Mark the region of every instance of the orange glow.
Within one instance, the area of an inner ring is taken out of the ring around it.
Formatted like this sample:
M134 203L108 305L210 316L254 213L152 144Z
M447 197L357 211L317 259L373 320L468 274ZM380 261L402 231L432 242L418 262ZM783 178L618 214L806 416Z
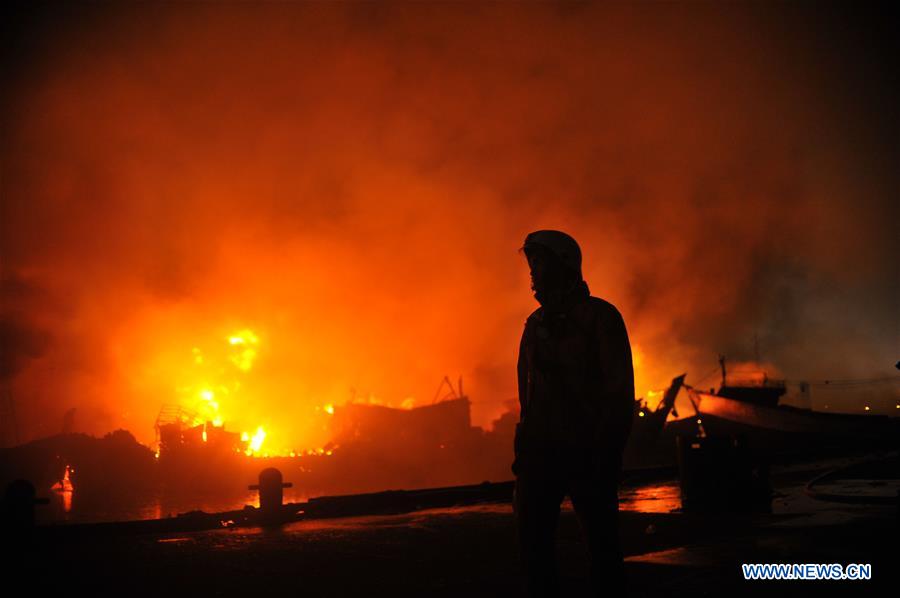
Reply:
M209 421L219 428L227 418L231 421L240 411L242 396L240 392L247 373L251 370L257 355L258 336L250 329L244 329L227 336L227 344L211 344L205 352L195 345L191 350L194 359L189 363L187 361L173 377L180 382L175 389L181 397L182 406L197 413L197 418L203 422Z
M647 409L652 411L655 410L659 403L662 399L664 395L664 391L658 391L648 390L646 393L645 398Z
M67 465L64 472L63 478L52 486L51 490L57 494L61 498L63 511L68 514L71 510L74 491L74 487L70 479L70 474L75 471L68 465Z
M772 363L767 362L745 361L726 362L726 378L728 384L743 385L762 385L768 382L782 377L782 373L778 367Z
M242 439L246 437L250 440L246 452L248 456L254 455L259 453L263 443L266 438L267 434L261 425L252 436L245 432L242 435Z
M641 345L636 341L632 332L631 337L632 362L634 374L635 386L636 389L645 388L652 385L654 381L649 380L647 373L648 367L646 355ZM652 410L661 398L661 393L655 393L649 390L644 398L645 398L648 408Z
M71 482L70 475L73 471L68 464L65 468L64 474L62 479L51 487L51 489L60 492L72 492L74 488Z
M203 442L207 442L209 437L208 425L218 428L223 427L227 421L229 425L243 426L257 418L270 414L250 409L248 403L254 395L255 380L249 376L259 355L260 338L252 329L244 328L225 336L222 343L210 342L202 349L196 345L191 348L192 359L173 369L173 378L179 382L175 388L182 407L194 415L193 425L203 425L201 436ZM262 453L261 448L269 433L261 426L257 426L255 433L243 432L240 439L247 444L244 452L248 455L268 455L269 451ZM288 455L288 449L278 449L271 454Z
M677 483L659 483L659 484L623 489L620 493L620 510L650 513L669 513L681 507L680 492Z
M464 376L474 424L486 428L516 405L515 361L524 319L537 307L520 247L526 233L539 228L565 229L581 242L585 277L594 295L610 300L623 314L632 344L636 388L652 410L672 376L688 371L688 384L714 367L717 351L748 359L755 330L761 332L760 352L783 365L785 377L829 378L846 368L864 377L893 347L861 331L887 329L894 306L851 304L855 297L890 297L880 286L892 279L893 220L880 214L891 197L868 157L881 155L828 90L847 89L819 52L785 57L785 49L812 47L728 10L623 8L594 2L571 9L535 2L511 11L498 2L480 6L400 4L375 14L355 3L245 7L239 3L149 12L130 5L106 19L94 13L14 36L23 53L5 94L2 321L11 336L1 369L15 402L24 442L56 429L67 408L78 408L77 431L100 435L122 427L150 446L161 405L177 404L196 416L194 423L247 431L241 451L287 454L328 446L335 406L354 402L408 409L429 404L441 375ZM859 410L860 399L829 395L830 408ZM785 313L798 317L790 340L777 334ZM865 398L876 409L897 399Z
M259 340L257 336L250 329L245 329L229 337L228 342L235 349L229 357L229 360L242 371L246 372L250 370L257 355L256 346Z

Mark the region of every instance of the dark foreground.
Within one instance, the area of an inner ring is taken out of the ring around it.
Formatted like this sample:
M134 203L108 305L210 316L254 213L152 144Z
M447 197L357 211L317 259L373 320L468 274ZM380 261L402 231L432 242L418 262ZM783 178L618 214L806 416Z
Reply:
M192 596L505 596L522 594L513 515L509 504L426 510L408 514L301 521L275 529L243 528L181 534L110 535L36 543L4 562L10 569L4 584L8 588L13 576L25 580L24 595L58 594ZM895 595L898 588L897 507L827 503L806 497L802 485L823 469L822 465L784 467L773 479L781 496L774 502L774 515L755 515L622 512L621 532L632 596L695 596L752 595L781 590L799 595ZM872 581L744 581L740 563L872 563ZM589 595L586 558L574 513L565 508L559 530L559 558L564 595Z

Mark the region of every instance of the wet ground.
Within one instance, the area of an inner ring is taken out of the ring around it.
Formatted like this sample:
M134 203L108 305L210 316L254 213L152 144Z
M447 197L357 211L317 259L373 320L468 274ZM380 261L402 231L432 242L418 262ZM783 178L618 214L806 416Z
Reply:
M157 519L197 510L212 513L241 510L247 505L259 507L258 491L248 491L231 495L187 495L171 496L151 495L144 497L132 496L126 501L111 504L107 501L100 503L79 503L73 492L48 491L50 503L36 512L38 525L44 525L89 523ZM653 512L669 512L681 506L678 483L674 479L623 486L620 492L620 509L627 510ZM283 497L284 503L303 503L311 498L308 494L287 489Z
M106 537L29 547L12 564L37 592L90 592L94 594L230 596L289 595L306 596L521 596L521 578L511 506L505 504L423 511L401 515L296 522L278 529L227 529L191 534ZM897 507L819 502L802 493L806 482L842 461L783 465L773 470L773 482L780 495L774 502L772 515L690 514L669 511L677 506L677 487L668 483L630 489L623 494L623 506L642 505L641 509L621 512L621 532L632 596L696 596L753 595L780 590L798 595L895 595L897 588ZM872 581L788 582L743 581L740 564L747 563L872 563ZM565 595L589 595L586 557L576 518L567 504L560 522L558 555Z

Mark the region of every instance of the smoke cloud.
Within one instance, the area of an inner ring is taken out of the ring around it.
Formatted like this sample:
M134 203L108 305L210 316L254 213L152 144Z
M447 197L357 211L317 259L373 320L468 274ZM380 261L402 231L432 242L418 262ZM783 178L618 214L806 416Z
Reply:
M59 432L64 411L78 407L77 428L98 434L123 426L149 444L160 406L181 401L200 384L223 384L222 412L238 429L265 425L286 446L316 446L328 438L323 406L352 399L427 404L444 375L463 376L475 423L487 426L512 404L517 341L526 317L535 307L519 246L529 230L564 229L582 243L585 277L593 292L620 307L635 347L639 395L685 371L697 383L715 367L718 353L743 362L759 356L791 380L889 376L900 353L897 305L896 99L884 76L890 34L874 28L880 17L798 6L524 4L273 4L259 5L26 6L7 18L2 150L2 296L0 369L26 439ZM862 394L812 395L833 409L858 410L862 400L893 411L896 385ZM246 328L260 338L252 369L238 372L227 365L228 336ZM197 354L218 365L219 381L198 380Z

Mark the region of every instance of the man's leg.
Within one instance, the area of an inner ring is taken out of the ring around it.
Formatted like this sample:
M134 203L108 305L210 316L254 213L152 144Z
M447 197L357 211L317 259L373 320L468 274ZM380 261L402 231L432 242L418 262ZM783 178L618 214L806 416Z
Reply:
M521 556L529 595L535 597L559 596L559 589L556 556L556 533L563 491L559 486L559 482L552 476L532 471L520 472L516 479L514 502Z
M575 476L570 485L570 493L573 505L580 522L586 541L590 555L592 583L596 594L604 596L624 596L626 592L626 583L623 558L619 539L618 516L617 475L613 472L608 475L593 473Z

